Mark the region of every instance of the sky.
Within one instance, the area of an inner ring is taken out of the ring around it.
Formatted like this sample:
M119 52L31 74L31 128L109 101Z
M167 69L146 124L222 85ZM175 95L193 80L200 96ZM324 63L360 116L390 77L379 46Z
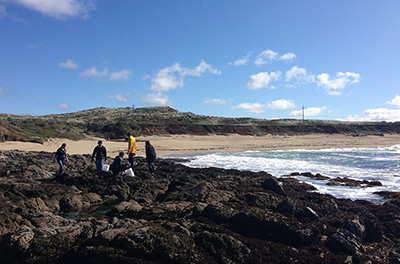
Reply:
M0 0L0 113L38 115L66 113L101 107L115 108L132 107L170 106L179 111L212 116L237 117L250 117L266 119L294 118L301 119L304 110L305 119L360 121L400 121L400 0L342 0L330 1L308 0L253 1L223 0L122 0Z

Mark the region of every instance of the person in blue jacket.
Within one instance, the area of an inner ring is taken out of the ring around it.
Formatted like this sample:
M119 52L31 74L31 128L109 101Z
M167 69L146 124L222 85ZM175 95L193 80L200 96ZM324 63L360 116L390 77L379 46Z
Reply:
M65 164L68 160L66 147L66 143L63 143L60 148L58 148L54 157L54 160L56 160L60 168L58 172L60 174L62 174L64 169Z
M92 160L93 162L95 157L96 159L96 172L98 173L102 171L102 169L104 162L107 162L107 153L106 149L103 145L101 140L99 140L98 143L98 145L94 148L92 156Z
M156 171L155 167L153 163L155 161L156 157L156 153L155 148L151 145L150 141L146 141L145 144L146 153L146 157L149 169L152 174Z

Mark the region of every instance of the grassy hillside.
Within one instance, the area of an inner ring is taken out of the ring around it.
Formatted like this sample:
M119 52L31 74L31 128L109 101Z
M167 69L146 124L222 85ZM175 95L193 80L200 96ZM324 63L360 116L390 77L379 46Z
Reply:
M39 116L0 114L0 141L16 140L25 141L42 142L49 138L56 137L74 139L81 139L90 135L115 139L124 137L129 130L138 135L171 134L225 134L234 133L246 135L281 134L306 133L338 133L369 134L400 133L400 123L372 122L352 122L317 120L299 120L293 119L271 120L248 118L228 118L198 115L188 112L180 112L170 107L135 108L134 115L132 108L98 108L66 114Z

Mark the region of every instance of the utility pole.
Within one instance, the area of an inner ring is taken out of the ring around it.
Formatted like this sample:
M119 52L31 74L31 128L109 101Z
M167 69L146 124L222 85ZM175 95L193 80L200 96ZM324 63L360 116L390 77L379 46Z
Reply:
M303 105L302 108L302 117L304 123L305 117L305 110Z

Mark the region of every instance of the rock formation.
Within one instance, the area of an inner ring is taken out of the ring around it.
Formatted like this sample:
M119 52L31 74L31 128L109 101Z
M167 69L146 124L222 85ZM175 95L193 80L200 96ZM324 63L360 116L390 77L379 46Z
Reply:
M400 263L400 204L397 197L379 206L367 201L352 201L312 192L313 187L289 177L276 178L265 172L254 173L245 171L227 170L214 168L200 169L189 168L167 160L156 160L157 174L152 176L148 171L146 162L138 156L135 161L135 177L121 176L114 177L107 173L97 175L89 156L74 155L69 157L66 173L56 176L57 167L51 153L35 152L3 151L0 155L0 263L224 263Z

